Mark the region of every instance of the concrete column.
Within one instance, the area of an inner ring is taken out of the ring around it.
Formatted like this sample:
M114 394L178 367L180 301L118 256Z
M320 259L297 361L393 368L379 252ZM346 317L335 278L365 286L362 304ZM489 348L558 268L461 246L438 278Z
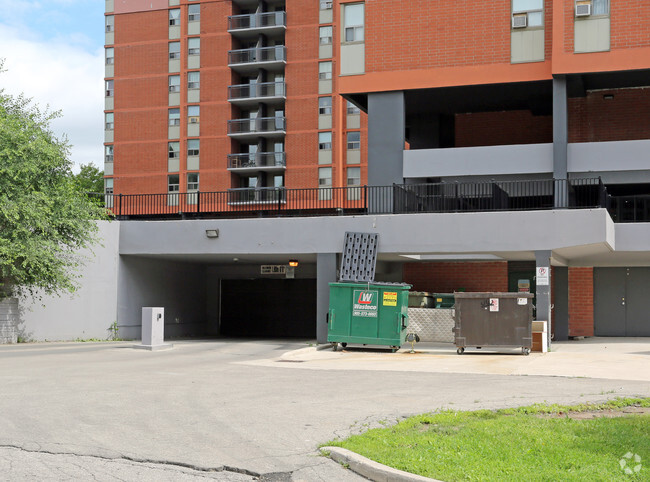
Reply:
M551 342L550 338L551 334L551 295L550 291L551 285L551 278L550 274L551 260L550 260L552 253L550 250L535 251L536 265L536 320L543 321L547 321L548 331L547 329L549 348ZM547 284L544 284L540 275L540 268L546 268L547 272L548 280Z
M386 186L403 183L403 154L405 138L405 108L404 93L400 91L392 92L372 93L368 95L368 182L370 186L377 185Z
M329 282L336 282L337 258L336 253L319 253L317 256L317 328L317 343L327 343L327 315L329 308Z
M554 307L553 311L554 319L554 341L561 341L568 340L569 331L568 328L568 267L555 267L554 272L554 279L553 283L554 293Z
M563 179L567 179L568 173L567 162L568 164L568 107L567 84L566 76L562 76L553 77L553 178L557 180ZM568 190L565 182L556 182L555 189L555 208L561 208L568 207Z

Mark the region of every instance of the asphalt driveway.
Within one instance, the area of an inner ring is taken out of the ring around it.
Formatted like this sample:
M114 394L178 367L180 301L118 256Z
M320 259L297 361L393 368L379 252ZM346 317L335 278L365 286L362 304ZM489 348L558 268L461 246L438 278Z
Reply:
M176 342L173 350L157 352L134 350L131 343L44 343L0 347L0 472L11 480L28 478L44 480L75 480L82 473L97 475L98 480L188 480L207 477L222 480L250 480L264 475L268 480L360 480L355 475L317 453L318 444L384 423L390 423L411 414L446 408L470 409L520 406L543 401L565 403L600 401L618 396L650 396L650 381L642 379L590 378L586 376L558 376L554 374L495 374L488 371L450 371L451 354L443 364L433 353L418 359L418 370L399 365L403 351L393 354L370 352L336 353L336 367L319 358L331 355L299 341L220 340ZM649 341L638 351L650 357ZM358 364L354 357L368 355L372 359ZM527 363L532 357L508 357ZM467 360L454 353L454 360ZM494 365L485 358L485 367Z

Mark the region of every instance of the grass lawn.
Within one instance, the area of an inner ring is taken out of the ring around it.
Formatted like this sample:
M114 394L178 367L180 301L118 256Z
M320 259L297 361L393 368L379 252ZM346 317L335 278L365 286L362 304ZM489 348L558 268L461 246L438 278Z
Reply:
M445 481L470 480L489 481L493 480L570 481L650 480L650 415L632 415L609 418L577 419L567 413L620 410L630 406L650 407L650 399L618 399L604 404L569 407L542 405L495 411L456 412L452 411L414 416L392 427L370 430L366 433L327 444L342 447L394 468ZM632 474L625 474L620 462L626 454L635 454L641 457L641 469L636 473L633 469L640 464L634 457L625 460L627 469L632 469Z

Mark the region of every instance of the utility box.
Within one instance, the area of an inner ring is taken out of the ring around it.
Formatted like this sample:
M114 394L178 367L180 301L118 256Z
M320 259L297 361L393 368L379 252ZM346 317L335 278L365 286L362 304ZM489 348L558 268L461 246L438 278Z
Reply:
M525 293L474 292L476 293L455 293L455 310L454 317L455 325L453 331L458 354L462 354L467 347L484 348L502 347L507 348L521 348L523 354L529 355L532 344L533 293Z
M394 353L405 342L406 330L408 326L408 313L409 291L412 285L373 282L371 283L330 283L330 305L328 315L328 342L345 346L349 343L368 345L385 345L391 347Z
M142 307L142 332L141 337L142 341L142 345L135 345L134 348L144 349L154 351L172 348L173 345L164 343L164 308L160 307Z

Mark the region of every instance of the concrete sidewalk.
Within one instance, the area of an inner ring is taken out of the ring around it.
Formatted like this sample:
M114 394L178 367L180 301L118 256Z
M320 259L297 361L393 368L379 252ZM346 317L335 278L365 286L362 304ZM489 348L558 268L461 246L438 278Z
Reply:
M334 352L329 346L310 347L286 353L281 358L287 362L302 362L297 368L332 370L372 370L478 374L579 377L606 379L650 381L650 338L596 338L552 343L552 351L547 353L532 353L528 356L522 356L520 350L481 350L468 348L463 355L457 355L454 344L440 343L417 343L414 353L410 353L410 344L405 345L395 354L382 347L349 346L341 351ZM261 360L255 364L265 364Z

